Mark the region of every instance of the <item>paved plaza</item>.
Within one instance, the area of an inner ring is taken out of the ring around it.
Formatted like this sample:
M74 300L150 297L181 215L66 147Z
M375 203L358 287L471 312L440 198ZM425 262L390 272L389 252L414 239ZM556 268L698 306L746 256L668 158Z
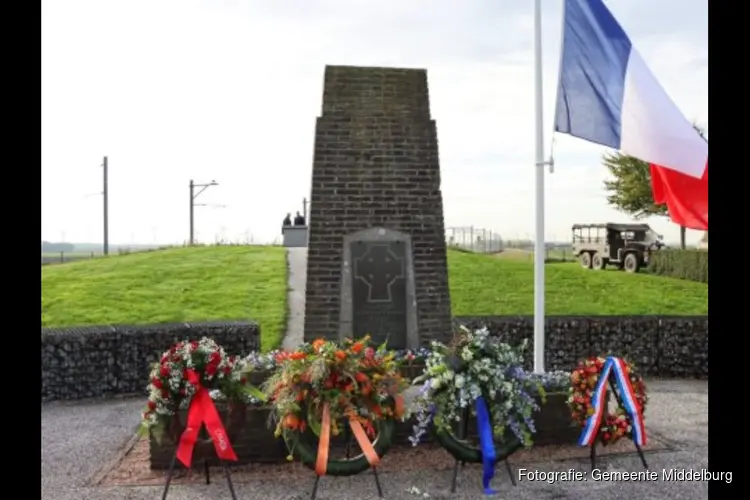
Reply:
M161 498L161 487L139 487L131 486L105 487L90 486L114 464L134 435L143 399L128 399L96 402L54 403L42 405L42 498L50 500L126 499L133 500ZM661 473L662 469L681 469L698 470L707 467L708 385L706 381L650 380L649 385L650 402L647 411L647 430L672 449L646 454L651 470ZM524 500L550 500L667 499L694 500L707 498L707 483L701 481L685 482L661 480L650 482L594 481L589 477L587 481L550 483L522 481L515 488L500 469L493 483L500 493L493 498ZM425 469L422 473L381 473L386 499L415 499L420 497L407 491L414 486L434 499L482 499L480 471L472 467L461 476L458 494L449 493L450 472ZM236 481L235 487L239 499L287 500L308 498L315 475L301 475L297 484L272 480L248 483ZM376 498L371 474L364 474L353 478L323 478L318 497L322 500L346 500ZM173 500L230 498L225 481L217 474L212 485L194 484L173 485L168 498ZM602 457L601 468L610 471L642 471L637 455L621 455ZM588 473L589 467L585 460L568 460L552 463L540 463L526 467L544 472L575 470Z

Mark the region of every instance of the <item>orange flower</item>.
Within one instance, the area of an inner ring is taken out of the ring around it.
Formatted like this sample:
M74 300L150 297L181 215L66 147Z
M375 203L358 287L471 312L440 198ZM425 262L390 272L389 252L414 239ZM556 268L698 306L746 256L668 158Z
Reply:
M293 430L298 428L300 424L300 420L299 419L296 415L292 414L287 414L283 422L284 427L285 427L289 429L293 429Z
M361 372L359 372L355 374L355 379L357 382L364 383L369 381L369 377L365 374Z
M351 347L351 351L356 354L359 354L362 350L364 347L362 343L360 342L355 342Z
M313 349L317 352L321 352L320 351L325 344L327 342L323 339L320 338L315 340L312 344Z
M290 359L295 360L301 360L306 358L306 354L303 352L298 351L293 353L289 356Z
M347 355L345 352L341 350L337 350L335 353L335 357L340 361L342 361L346 359Z

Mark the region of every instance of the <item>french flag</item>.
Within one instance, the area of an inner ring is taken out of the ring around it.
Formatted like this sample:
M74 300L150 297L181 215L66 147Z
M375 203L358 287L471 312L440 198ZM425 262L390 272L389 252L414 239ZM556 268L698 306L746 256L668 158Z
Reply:
M701 230L708 230L708 143L693 127L672 101L648 68L615 18L601 0L565 0L565 12L562 57L554 130L618 150L623 154L635 157L650 164L652 191L655 203L667 205L669 216L676 223L684 227Z

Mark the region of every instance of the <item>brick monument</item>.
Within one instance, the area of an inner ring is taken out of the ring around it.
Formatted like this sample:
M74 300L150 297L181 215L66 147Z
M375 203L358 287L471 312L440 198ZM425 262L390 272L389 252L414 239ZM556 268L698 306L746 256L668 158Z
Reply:
M317 119L310 210L304 338L309 340L319 337L334 339L371 334L375 343L386 341L393 349L414 348L431 340L448 340L451 335L451 311L448 286L444 224L437 137L435 121L431 119L426 70L329 66L325 70L322 116Z

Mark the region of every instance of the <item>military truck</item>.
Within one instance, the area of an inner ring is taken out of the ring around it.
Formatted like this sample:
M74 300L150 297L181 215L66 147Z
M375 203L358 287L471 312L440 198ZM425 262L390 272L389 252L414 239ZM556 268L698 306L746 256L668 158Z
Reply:
M572 226L572 243L573 253L578 259L583 268L603 270L608 264L629 272L634 273L647 266L650 255L653 251L657 251L663 247L662 236L657 234L646 224L633 224L606 223L602 224L576 224Z

